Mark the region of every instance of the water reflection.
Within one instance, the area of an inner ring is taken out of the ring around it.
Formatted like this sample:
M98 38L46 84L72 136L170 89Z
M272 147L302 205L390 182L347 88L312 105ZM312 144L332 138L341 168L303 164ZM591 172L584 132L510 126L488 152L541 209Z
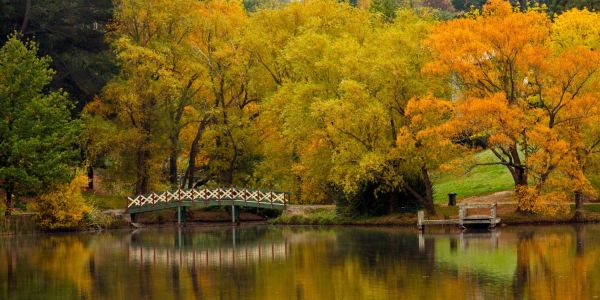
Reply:
M257 239L242 243L238 242L239 229L234 228L230 230L231 240L217 240L218 244L207 234L190 239L190 234L183 235L181 228L176 232L174 245L167 245L161 244L159 239L154 242L150 239L142 237L150 232L134 232L131 236L131 242L128 249L128 262L136 264L169 265L185 266L193 268L200 267L235 267L241 265L259 264L264 261L287 260L288 250L288 242L284 237L265 239Z
M600 274L600 225L505 228L483 233L461 232L427 232L421 235L414 229L382 228L254 227L237 229L225 228L148 229L132 232L109 232L98 234L74 234L7 237L0 239L0 299L216 299L449 299L587 299L600 296L600 284L595 283Z

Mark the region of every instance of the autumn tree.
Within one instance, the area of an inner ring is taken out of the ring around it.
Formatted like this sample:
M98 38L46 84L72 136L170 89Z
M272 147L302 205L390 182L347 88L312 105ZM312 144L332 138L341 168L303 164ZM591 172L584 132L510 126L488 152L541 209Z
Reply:
M262 48L249 43L248 49L272 79L274 91L261 106L261 115L257 124L263 134L266 158L258 167L260 177L263 165L292 165L292 172L280 171L281 176L263 176L270 184L291 185L302 202L318 202L338 198L340 191L347 199L367 199L372 203L382 202L377 197L393 196L388 209L395 210L401 192L433 211L433 198L413 184L425 180L420 165L412 164L415 153L398 149L405 141L399 132L411 122L405 108L412 97L426 94L428 89L444 93L439 83L421 75L420 70L427 58L419 42L427 33L432 20L428 14L417 15L409 10L401 10L394 24L385 24L375 15L343 4L325 1L289 5L279 11L261 11L253 21L255 25L248 35L254 39L268 35L273 24L278 24L274 37ZM285 181L280 178L291 178Z
M457 87L457 116L452 123L460 137L468 138L485 137L489 148L498 159L497 164L506 166L513 178L522 211L536 211L557 212L556 204L566 201L570 196L585 191L589 194L592 189L582 170L582 160L578 158L570 140L584 138L576 128L593 120L598 103L596 95L597 89L598 50L577 45L566 45L565 41L579 38L563 36L557 33L553 38L553 25L547 14L539 9L521 11L512 7L508 2L498 0L488 2L480 13L476 11L468 17L441 24L428 39L426 45L434 52L434 61L426 68L428 72L453 76L453 85Z
M463 146L452 141L452 130L447 128L448 122L454 115L453 107L450 101L439 99L428 95L420 98L413 98L407 104L405 110L405 116L409 122L398 130L397 139L397 147L400 154L408 164L416 166L417 176L423 179L425 194L421 202L432 205L434 188L431 176L432 171L444 171L448 172L462 167L463 163L458 159L468 153ZM411 192L415 197L419 197L416 193ZM405 187L410 191L410 186Z
M104 145L106 149L116 153L112 157L123 181L128 176L133 175L136 194L149 192L151 186L161 181L162 169L161 164L167 151L169 182L174 185L177 181L177 162L181 147L179 140L184 111L194 100L200 88L199 82L202 78L202 74L195 61L189 43L189 35L193 32L197 15L194 8L196 3L192 1L144 1L117 1L113 25L114 30L109 37L118 59L120 71L105 87L101 96L85 108L90 115L88 125L90 130L111 128L96 123L104 121L111 122L116 132L106 132L105 138L113 134L113 146ZM89 148L94 149L93 142Z
M243 7L238 3L223 1L208 1L200 5L197 10L199 21L190 39L193 54L206 78L203 81L202 101L193 106L194 111L188 131L191 132L188 142L189 147L187 167L182 184L191 188L196 182L205 183L211 181L221 184L231 185L235 183L247 184L252 170L251 162L255 153L253 149L256 142L252 136L251 117L257 113L253 109L259 100L254 91L254 85L263 78L250 76L255 62L250 60L246 51L241 45L241 38L246 27L247 17ZM198 176L198 160L203 160L202 174Z
M15 35L11 35L0 51L0 186L6 192L5 202L7 207L6 214L10 214L13 203L13 195L37 194L69 180L71 169L77 162L79 155L76 143L80 126L79 122L72 120L70 110L73 105L64 92L60 91L47 92L47 88L55 72L49 68L50 58L37 56L38 50L37 44L31 41L22 41Z

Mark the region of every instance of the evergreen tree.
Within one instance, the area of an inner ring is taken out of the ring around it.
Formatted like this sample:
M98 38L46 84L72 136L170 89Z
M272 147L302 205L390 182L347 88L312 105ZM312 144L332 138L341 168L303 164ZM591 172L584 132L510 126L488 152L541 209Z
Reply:
M70 166L77 160L79 151L76 144L79 127L79 122L72 120L70 111L72 105L64 91L46 92L47 87L51 81L55 71L49 68L50 58L37 56L38 48L34 42L21 42L16 35L11 35L6 43L0 50L0 186L6 193L7 214L10 214L14 195L32 194L40 191L49 186L68 181L70 176Z

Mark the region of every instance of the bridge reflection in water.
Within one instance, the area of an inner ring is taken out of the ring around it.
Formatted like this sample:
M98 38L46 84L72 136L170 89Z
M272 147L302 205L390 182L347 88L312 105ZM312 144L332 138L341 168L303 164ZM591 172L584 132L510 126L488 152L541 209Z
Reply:
M153 243L138 242L133 233L128 250L128 263L174 266L205 267L235 267L241 265L250 265L264 262L287 261L290 249L287 239L277 240L260 240L253 243L242 243L240 246L237 242L237 231L233 227L231 241L228 243L219 243L219 245L183 245L182 230L178 229L175 245L170 246Z

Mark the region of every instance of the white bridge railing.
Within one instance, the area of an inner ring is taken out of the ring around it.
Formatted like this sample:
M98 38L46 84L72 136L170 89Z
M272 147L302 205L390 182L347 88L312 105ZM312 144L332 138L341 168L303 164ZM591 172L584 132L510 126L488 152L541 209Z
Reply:
M129 261L133 262L155 264L200 266L209 267L234 266L238 264L243 264L247 265L264 261L288 260L289 250L287 242L274 243L242 246L234 247L220 247L215 249L173 248L149 247L129 245L128 256Z
M127 198L127 209L132 208L165 203L186 201L187 202L204 202L207 206L209 201L216 201L220 204L226 205L229 204L234 204L234 201L239 201L261 204L268 206L281 206L285 207L289 202L290 197L290 193L247 189L229 188L206 188L204 189L180 189L173 191L168 191L160 193L152 193L144 195L140 195Z

